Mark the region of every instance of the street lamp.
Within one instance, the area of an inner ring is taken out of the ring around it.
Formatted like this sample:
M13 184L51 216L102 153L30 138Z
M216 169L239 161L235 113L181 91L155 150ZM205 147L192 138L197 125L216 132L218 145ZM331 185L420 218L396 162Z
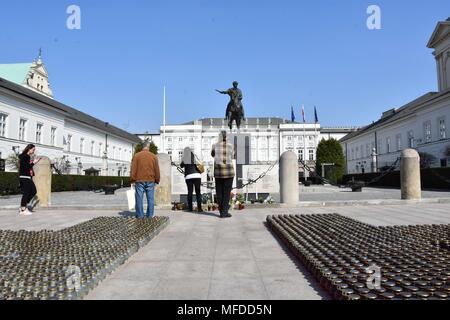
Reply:
M372 162L371 164L372 168L372 172L375 173L377 172L377 158L378 154L376 152L376 148L374 148L373 147L371 156L372 158Z

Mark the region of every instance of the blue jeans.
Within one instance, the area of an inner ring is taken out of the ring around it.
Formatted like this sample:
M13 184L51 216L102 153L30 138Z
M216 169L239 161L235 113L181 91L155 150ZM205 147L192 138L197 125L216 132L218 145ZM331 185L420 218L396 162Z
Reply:
M147 199L148 208L147 209L147 217L152 218L154 214L154 194L155 182L136 182L135 186L136 214L136 218L144 218L143 205L143 196L145 191Z

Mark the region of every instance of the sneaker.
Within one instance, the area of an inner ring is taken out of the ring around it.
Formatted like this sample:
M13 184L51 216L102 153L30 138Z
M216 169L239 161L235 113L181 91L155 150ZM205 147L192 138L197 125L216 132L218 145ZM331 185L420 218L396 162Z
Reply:
M19 210L19 215L25 216L29 216L33 214L32 212L31 212L27 209L24 210L20 209Z

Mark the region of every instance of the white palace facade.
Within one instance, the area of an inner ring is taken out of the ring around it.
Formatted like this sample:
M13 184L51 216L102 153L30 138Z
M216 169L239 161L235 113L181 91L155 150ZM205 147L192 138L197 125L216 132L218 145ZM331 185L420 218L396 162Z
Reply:
M338 140L357 129L349 127L331 128L312 123L303 124L276 117L262 117L260 118L248 118L241 124L240 135L249 137L248 145L249 157L247 164L252 165L267 165L277 161L282 153L288 150L295 152L300 160L305 160L312 164L316 159L316 153L317 145L320 140L333 138ZM212 145L217 142L219 131L224 130L230 131L224 118L205 118L182 124L161 126L159 132L153 134L149 133L137 134L143 140L151 140L157 145L159 152L168 153L176 164L180 161L185 147L190 147L194 152L207 166L211 167L213 162L211 155ZM232 132L236 133L235 127ZM300 172L304 171L300 168Z
M40 56L37 61L27 64L6 64L0 65L0 158L3 164L1 169L7 171L15 171L14 167L4 166L5 160L13 154L21 152L28 143L36 144L38 155L45 156L65 169L63 173L83 175L87 169L94 169L99 175L120 176L129 175L130 165L135 144L141 142L136 136L129 133L59 102L54 99L48 78L48 74Z
M428 43L428 48L434 49L433 54L436 60L439 92L430 92L399 108L394 108L384 112L379 120L341 139L346 158L347 173L351 174L377 171L385 167L389 167L399 158L402 151L407 148L417 149L419 153L431 155L433 167L448 167L450 156L450 139L449 135L450 111L450 18L446 21L439 22Z

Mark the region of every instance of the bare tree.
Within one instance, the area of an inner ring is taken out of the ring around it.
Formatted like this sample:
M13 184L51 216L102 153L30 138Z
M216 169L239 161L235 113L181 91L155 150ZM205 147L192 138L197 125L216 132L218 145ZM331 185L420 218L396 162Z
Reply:
M10 154L12 155L9 155L5 162L7 167L11 170L19 171L19 158L18 154L14 153Z

